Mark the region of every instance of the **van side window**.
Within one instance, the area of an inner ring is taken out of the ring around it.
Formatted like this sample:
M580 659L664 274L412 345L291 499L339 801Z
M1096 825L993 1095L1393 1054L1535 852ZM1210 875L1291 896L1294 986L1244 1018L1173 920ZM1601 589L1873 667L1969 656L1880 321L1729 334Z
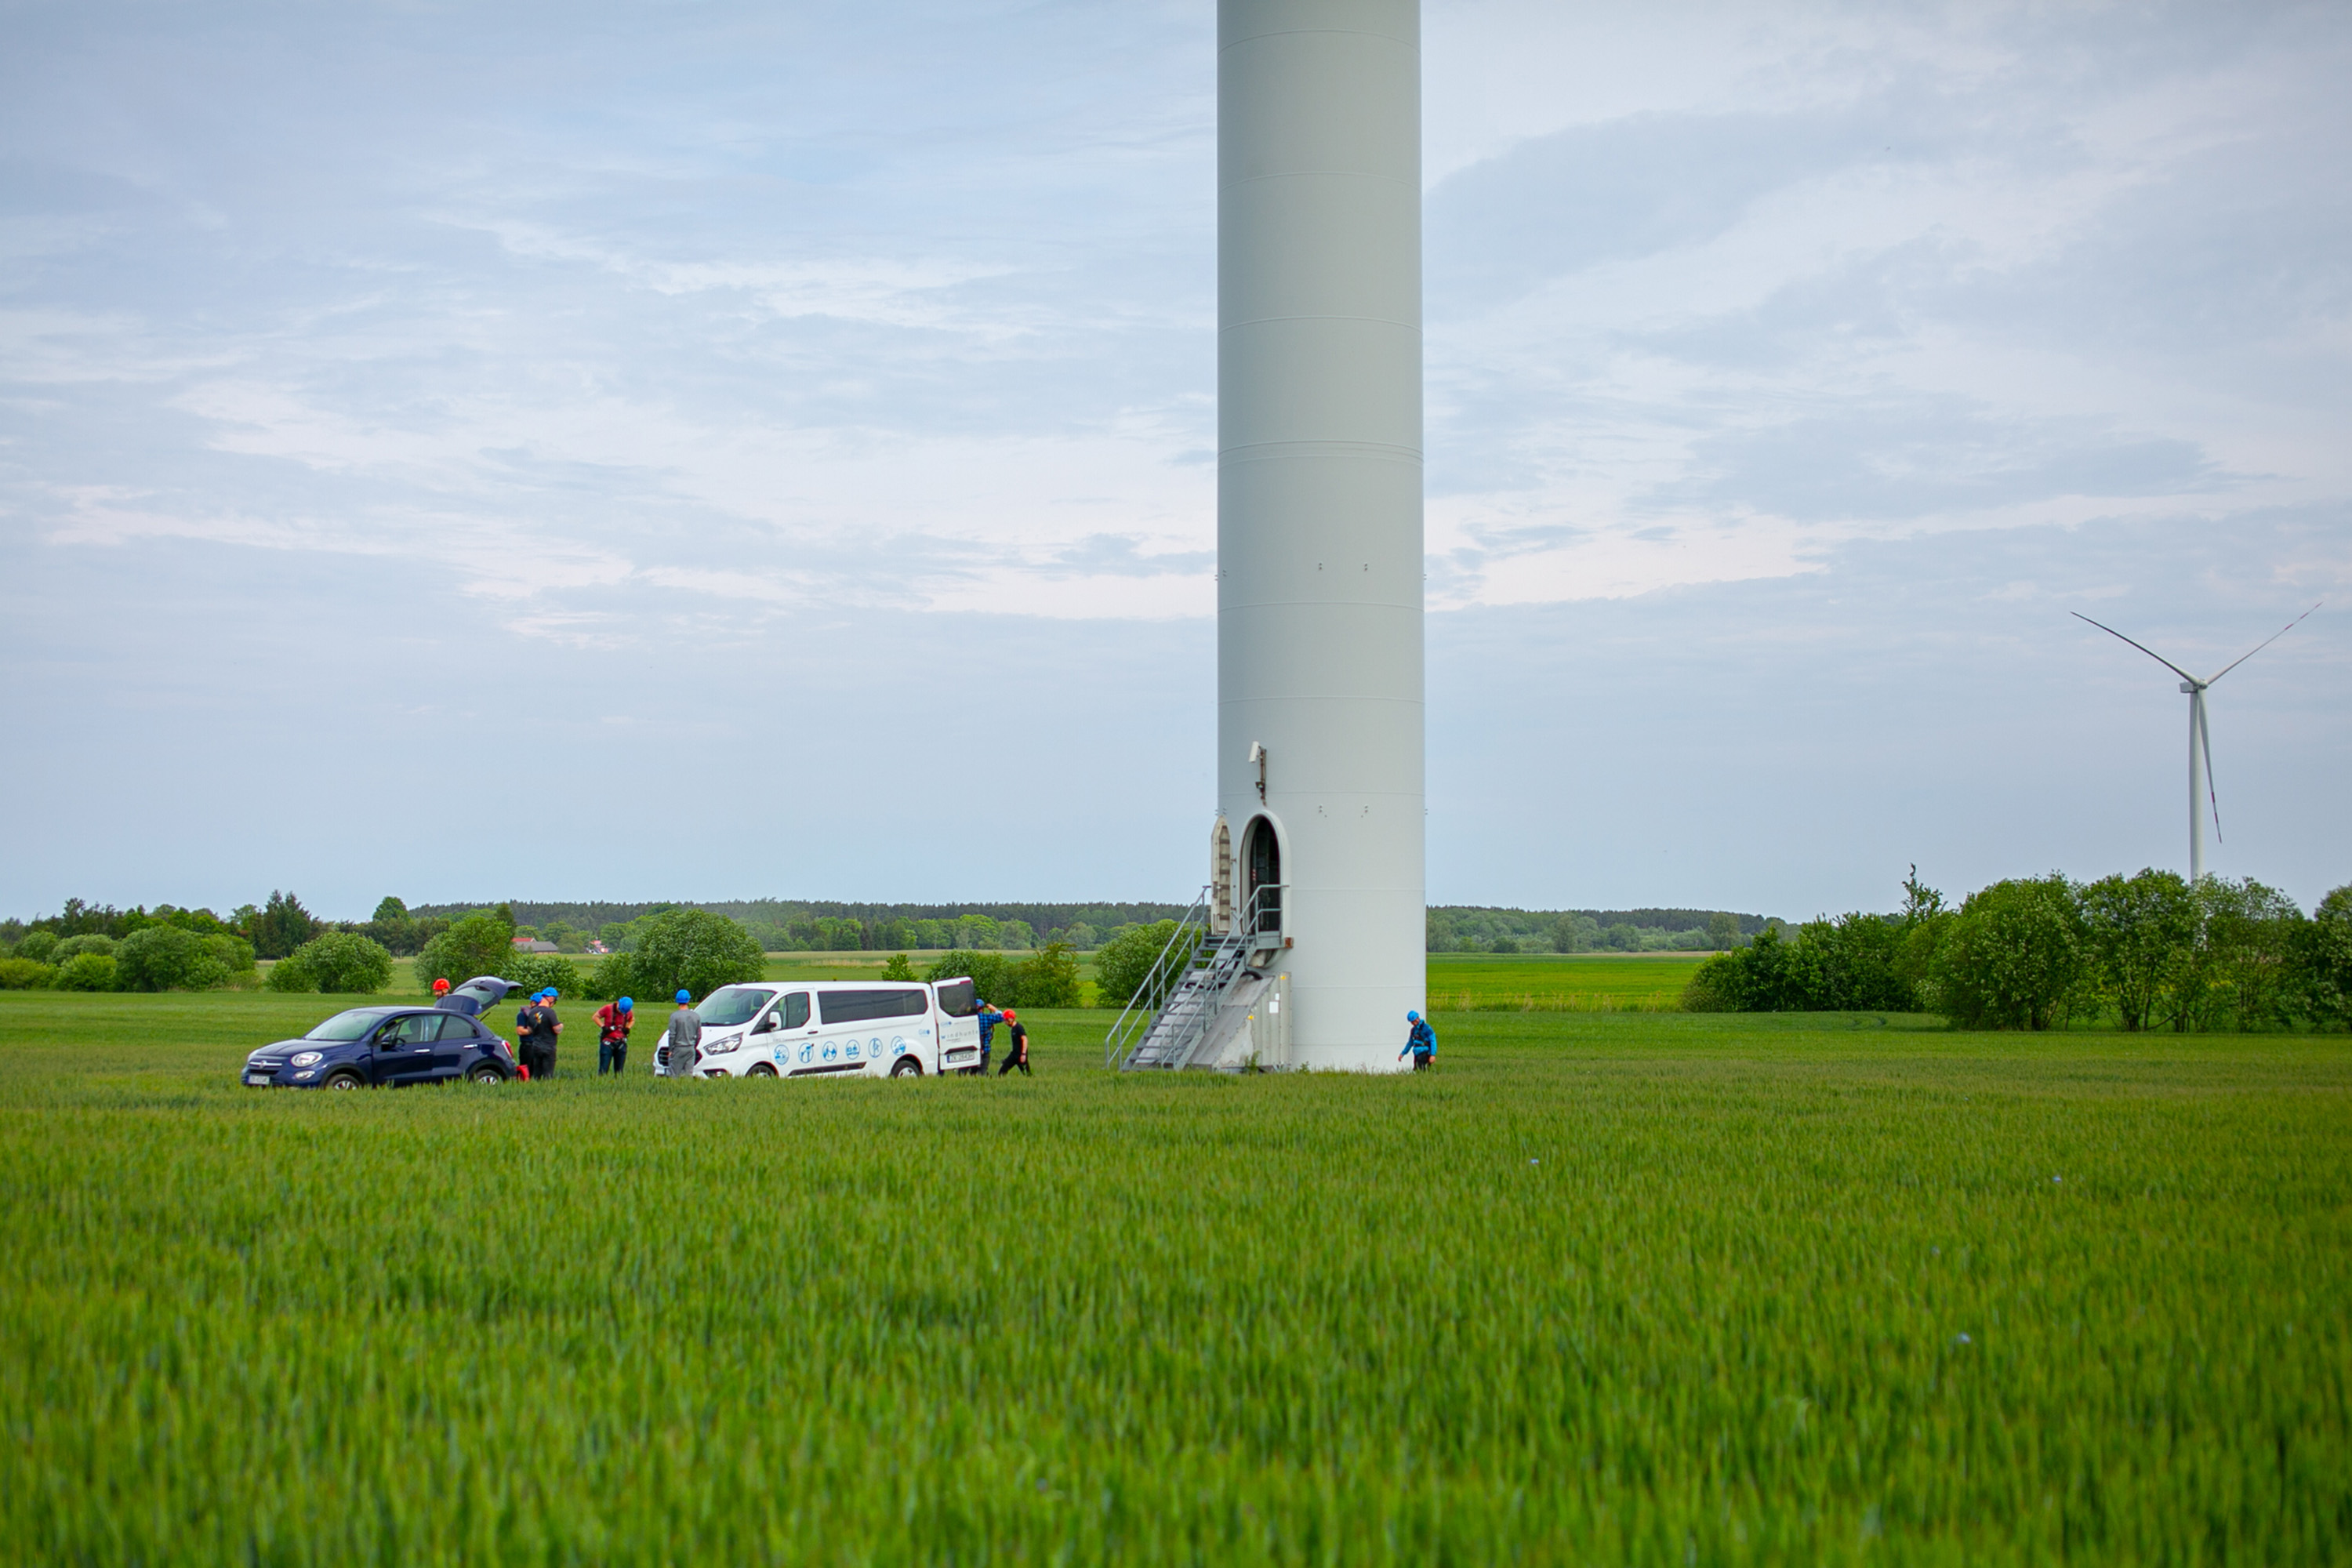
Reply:
M787 1029L802 1027L808 1023L810 1008L808 993L791 993L784 998L782 1008L783 1027Z
M927 994L920 990L866 990L831 991L819 994L823 1022L827 1025L920 1016L929 1010Z
M940 983L937 992L940 1011L948 1017L964 1017L972 1016L978 1009L974 983L969 979Z

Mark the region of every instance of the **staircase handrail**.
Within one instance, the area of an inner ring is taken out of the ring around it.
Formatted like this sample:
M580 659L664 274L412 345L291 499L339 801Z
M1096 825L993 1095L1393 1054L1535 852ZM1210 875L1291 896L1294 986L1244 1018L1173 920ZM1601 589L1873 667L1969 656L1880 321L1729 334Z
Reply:
M1216 938L1204 931L1192 949L1184 971L1147 1019L1129 1034L1137 1037L1120 1040L1115 1025L1113 1038L1107 1040L1107 1066L1129 1064L1136 1047L1150 1041L1160 1023L1176 1004L1185 978L1205 962L1213 970L1222 965L1223 973L1211 973L1214 994L1195 997L1191 1014L1172 1038L1161 1043L1149 1066L1181 1068L1214 1024L1224 1001L1244 973L1264 937L1281 935L1281 893L1287 884L1263 884L1254 890L1232 930ZM1271 931L1258 929L1269 905L1276 921Z
M1213 889L1206 885L1178 921L1175 930L1106 1037L1106 1068L1120 1065L1138 1035L1145 1034L1178 988L1183 975L1198 964L1201 940L1207 932L1207 913ZM1181 951L1181 964L1175 956Z

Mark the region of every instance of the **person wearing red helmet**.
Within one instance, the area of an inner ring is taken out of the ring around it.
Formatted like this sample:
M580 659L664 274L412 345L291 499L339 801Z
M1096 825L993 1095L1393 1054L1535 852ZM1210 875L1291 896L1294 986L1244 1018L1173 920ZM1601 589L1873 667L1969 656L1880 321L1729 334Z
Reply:
M1030 1076L1028 1040L1025 1026L1021 1024L1014 1010L1008 1008L1003 1012L1003 1020L1008 1037L1005 1053L998 1076L1006 1076L1017 1066L1024 1076Z

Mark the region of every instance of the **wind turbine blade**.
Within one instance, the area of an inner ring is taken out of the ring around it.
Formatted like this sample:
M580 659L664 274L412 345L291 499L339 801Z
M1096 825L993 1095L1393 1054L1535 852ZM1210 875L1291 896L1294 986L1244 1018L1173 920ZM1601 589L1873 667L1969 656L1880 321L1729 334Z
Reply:
M2114 636L2161 663L2186 680L2196 683L2196 678L2125 635L2078 612L2068 612L2077 618Z
M2205 684L2210 685L2249 658L2284 635L2318 608L2324 601L2315 604L2309 609L2291 621L2270 637L2208 679Z
M2218 797L2210 756L2210 732L2205 704L2200 692L2198 698L2197 720L2200 742L2202 748L2210 803L2214 823L2216 844L2223 842L2218 810Z

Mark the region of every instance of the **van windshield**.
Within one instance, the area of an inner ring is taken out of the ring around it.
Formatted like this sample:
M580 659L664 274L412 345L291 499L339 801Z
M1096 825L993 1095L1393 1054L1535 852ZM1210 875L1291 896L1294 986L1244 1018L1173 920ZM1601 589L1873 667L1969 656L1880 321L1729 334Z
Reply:
M331 1041L352 1041L362 1037L386 1016L384 1010L370 1008L347 1011L331 1017L313 1027L304 1037L309 1039Z
M704 1027L730 1027L748 1023L776 995L775 991L758 987L726 986L714 993L695 1009Z

